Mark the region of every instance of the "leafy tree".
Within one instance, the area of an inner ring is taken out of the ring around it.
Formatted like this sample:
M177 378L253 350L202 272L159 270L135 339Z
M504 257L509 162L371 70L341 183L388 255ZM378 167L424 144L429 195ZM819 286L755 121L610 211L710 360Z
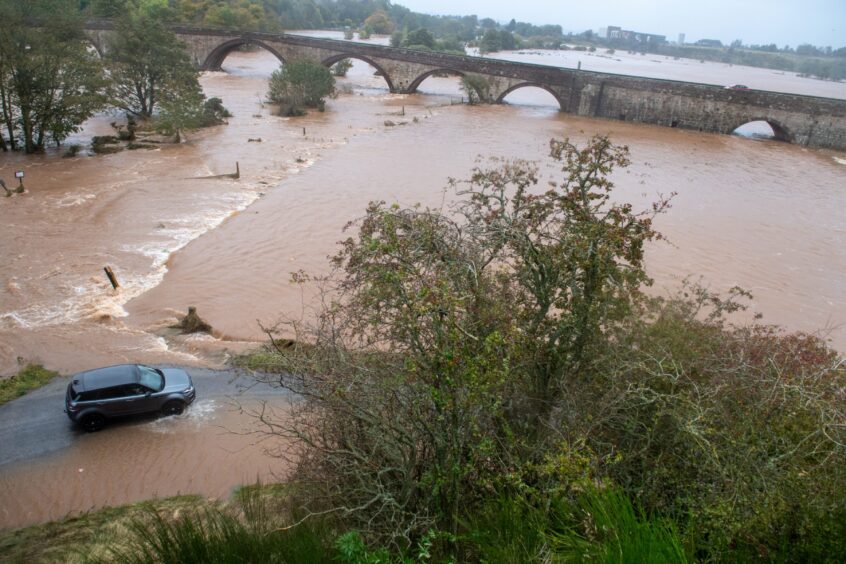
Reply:
M421 28L407 33L403 45L404 47L423 46L433 50L436 46L435 39L431 33L426 28Z
M102 68L96 56L88 48L77 12L66 2L59 0L42 0L31 2L17 2L10 0L1 0L0 5L0 17L6 30L0 37L0 108L9 139L0 145L4 150L19 148L19 143L27 153L42 151L49 140L59 144L70 134L78 130L81 123L104 105L103 93L105 84Z
M173 32L168 29L161 14L135 10L118 20L114 38L108 46L106 60L112 79L112 96L114 105L136 116L151 117L164 100L193 99L198 100L195 94L199 89L197 70Z
M648 216L637 216L629 206L611 203L609 175L615 166L627 165L627 152L598 137L581 150L568 141L551 142L551 160L562 169L563 178L539 192L537 167L525 162L504 163L491 170L476 170L467 183L455 183L459 200L446 211L370 204L355 236L346 240L334 261L337 277L327 280L326 308L311 331L295 323L298 345L282 350L283 371L294 376L277 380L305 398L288 421L272 421L272 428L298 441L300 477L311 484L319 508L341 512L350 526L406 549L430 528L456 537L463 504L483 493L486 483L519 465L523 441L546 427L527 423L545 419L564 390L591 375L585 352L600 349L606 332L614 330L639 296L639 286L648 280L642 269L643 243L655 236Z
M489 103L492 101L491 86L487 78L481 75L469 74L461 77L461 88L467 95L469 105L475 105L481 103Z
M395 28L395 25L388 15L382 10L377 10L364 21L364 26L372 33L387 35L392 34Z
M331 97L335 95L334 79L329 69L317 62L305 60L287 63L271 75L268 97L272 103L280 104L280 112L284 115L300 115L304 113L303 108L317 108L322 111L327 97Z
M502 47L502 37L498 30L494 29L488 29L483 36L480 42L479 47L481 52L483 53L498 52Z

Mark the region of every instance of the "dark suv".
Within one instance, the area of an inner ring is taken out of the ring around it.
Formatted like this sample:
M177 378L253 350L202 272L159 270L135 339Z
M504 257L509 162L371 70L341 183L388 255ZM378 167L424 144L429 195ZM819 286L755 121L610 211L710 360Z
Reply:
M106 367L80 373L74 376L67 389L65 411L70 419L89 432L98 431L105 423L107 418L143 413L160 412L166 415L178 414L195 399L195 390L191 378L184 370L171 368L161 369L132 364Z

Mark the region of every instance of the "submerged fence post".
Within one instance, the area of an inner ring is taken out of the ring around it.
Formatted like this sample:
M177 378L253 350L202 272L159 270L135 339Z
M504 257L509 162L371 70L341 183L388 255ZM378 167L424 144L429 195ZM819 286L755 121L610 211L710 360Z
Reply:
M118 282L116 277L110 266L104 266L104 270L110 282L113 287L113 289L117 289L120 285Z

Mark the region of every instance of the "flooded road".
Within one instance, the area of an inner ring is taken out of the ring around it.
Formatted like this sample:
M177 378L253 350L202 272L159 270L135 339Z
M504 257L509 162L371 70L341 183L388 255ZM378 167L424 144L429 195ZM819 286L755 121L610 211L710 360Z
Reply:
M0 265L0 374L13 373L22 361L36 361L66 373L125 361L213 366L264 337L259 325L307 315L309 306L289 279L293 271L325 272L345 223L360 216L370 200L439 206L451 196L443 191L449 177L467 178L479 155L544 160L550 137L583 140L603 133L630 147L632 167L615 175L616 197L645 208L661 194L677 193L671 210L655 222L670 242L650 246L646 264L659 292L672 291L686 276L698 277L715 292L739 285L754 293L753 311L791 330L823 331L842 353L846 346L846 154L762 141L626 123L585 119L559 113L550 94L535 88L513 92L504 106L471 107L454 103L463 97L457 79L431 77L416 95L392 95L370 66L357 61L325 112L294 119L276 117L263 101L269 75L279 64L270 54L260 51L231 54L220 73L206 73L201 81L207 96L219 96L234 115L229 124L189 134L187 143L105 156L61 158L61 151L40 156L2 155L0 174L9 184L15 170L25 170L26 194L0 200ZM237 428L246 421L221 400L201 398L183 419L134 421L95 435L69 435L60 397L42 408L61 416L56 448L25 460L0 459L0 527L58 517L74 511L182 492L224 497L235 485L269 474L268 460L250 437L214 430ZM846 86L764 71L770 83L729 77L724 64L694 63L698 82L744 82L753 87L846 98ZM215 328L215 336L175 337L168 328L191 305ZM86 143L93 134L109 134L114 116L99 116L69 142ZM123 286L113 291L101 269L110 264ZM631 57L650 72L665 72L669 65ZM557 61L573 52L521 55ZM198 178L233 172L238 161L242 178Z
M263 385L245 388L250 382L231 373L201 369L188 369L197 389L197 399L182 415L169 417L139 416L112 421L99 433L86 433L73 426L61 409L67 380L59 379L44 388L0 408L0 530L64 517L95 508L191 493L225 500L238 485L283 479L288 466L285 462L266 453L275 445L257 432L262 429L249 413L264 408L283 418L288 409L290 395Z

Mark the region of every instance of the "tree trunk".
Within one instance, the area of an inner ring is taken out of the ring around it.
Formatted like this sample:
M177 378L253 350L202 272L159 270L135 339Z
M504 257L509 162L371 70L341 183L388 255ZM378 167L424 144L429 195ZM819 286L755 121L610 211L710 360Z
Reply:
M36 151L33 141L33 135L31 119L31 112L29 108L21 107L21 121L24 137L24 147L25 153L30 154L35 153Z
M0 90L0 103L5 123L9 136L9 141L8 146L12 151L16 150L15 130L14 126L13 111L11 100L11 95L5 91Z

